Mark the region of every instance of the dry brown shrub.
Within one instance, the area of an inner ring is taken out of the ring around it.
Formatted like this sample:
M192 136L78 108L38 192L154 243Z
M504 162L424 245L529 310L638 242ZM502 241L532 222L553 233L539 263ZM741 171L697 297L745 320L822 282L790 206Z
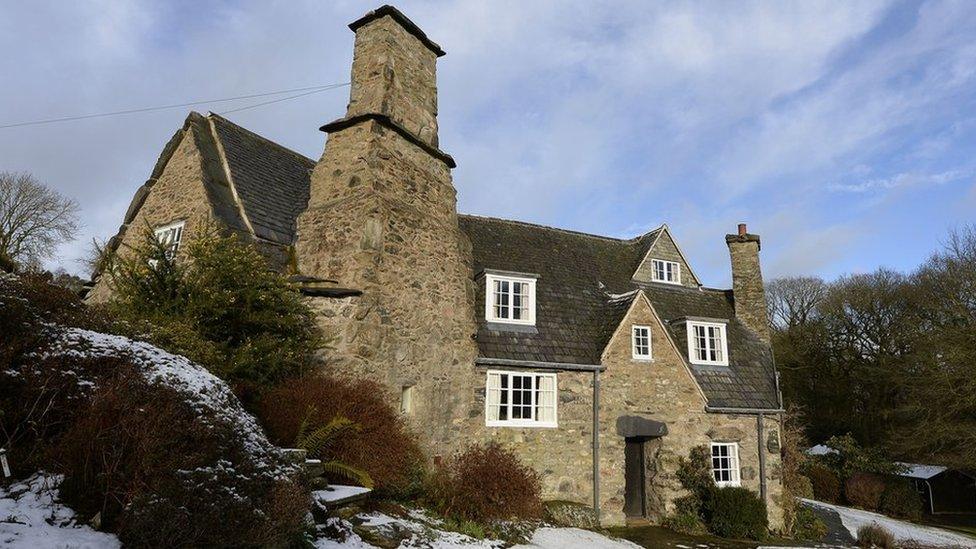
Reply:
M883 479L877 475L866 473L856 473L849 478L845 484L845 493L848 501L855 506L872 511L878 510L881 498L885 488L885 483Z
M474 445L454 456L436 470L431 480L428 497L430 504L444 516L486 524L496 520L519 519L536 519L542 517L541 482L538 474L528 466L523 464L514 453L493 442L483 445Z
M815 499L831 503L841 503L841 482L837 474L829 468L818 463L810 464L805 472L811 483L813 494Z
M282 446L294 446L301 422L308 416L311 427L323 426L336 417L345 417L358 425L358 429L346 433L326 449L326 457L366 471L374 481L378 490L397 496L407 496L419 482L424 462L423 453L399 413L391 407L383 397L384 389L372 381L343 379L323 376L309 376L288 381L264 395L259 406L259 416L272 441Z

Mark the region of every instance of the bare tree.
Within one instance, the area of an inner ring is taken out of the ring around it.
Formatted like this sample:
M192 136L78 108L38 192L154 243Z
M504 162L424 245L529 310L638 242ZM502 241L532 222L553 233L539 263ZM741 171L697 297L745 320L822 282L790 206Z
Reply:
M72 240L78 227L77 217L78 207L76 202L45 186L28 173L0 172L0 267L10 269L15 265L24 265L37 262L52 255L59 243Z
M774 328L789 328L804 324L812 318L816 310L827 294L828 286L823 280L817 277L785 277L772 280L766 286L766 297L769 316Z

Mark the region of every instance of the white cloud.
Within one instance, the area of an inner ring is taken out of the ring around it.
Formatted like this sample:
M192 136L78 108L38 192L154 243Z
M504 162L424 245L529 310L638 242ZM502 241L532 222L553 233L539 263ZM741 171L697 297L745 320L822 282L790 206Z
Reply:
M951 170L932 174L923 174L904 172L885 178L875 178L856 183L836 183L828 186L829 190L852 193L863 193L871 191L886 190L908 187L920 187L932 185L940 185L961 180L972 176L972 172L964 170Z

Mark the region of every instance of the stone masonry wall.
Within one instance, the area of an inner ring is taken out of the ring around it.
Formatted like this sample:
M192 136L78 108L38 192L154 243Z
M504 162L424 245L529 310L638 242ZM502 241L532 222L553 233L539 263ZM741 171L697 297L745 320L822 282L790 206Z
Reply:
M399 406L402 389L413 386L413 425L436 455L457 450L473 387L473 363L476 355L470 246L459 230L456 211L456 194L448 165L377 120L365 120L330 134L324 153L312 174L309 208L299 217L296 250L300 273L338 281L340 286L362 290L363 295L340 300L314 299L312 303L328 342L321 354L326 371L376 380L385 388L392 405ZM434 70L435 54L387 15L357 29L351 98L348 116L366 113L387 114L429 143L436 143Z
M624 523L624 438L616 433L616 418L626 415L636 415L667 423L669 434L646 444L647 508L652 522L674 512L673 499L685 494L676 476L678 460L689 455L692 448L715 441L739 443L742 486L759 493L759 447L756 416L705 413L705 401L687 368L648 303L641 298L633 307L610 343L604 356L605 371L601 375L600 437L601 519L605 525ZM558 427L553 429L501 428L484 428L484 400L485 368L478 368L479 376L474 407L479 413L470 426L471 439L486 437L507 445L542 475L545 497L590 504L592 500L592 373L558 372ZM775 417L765 420L763 448L766 453L768 505L771 525L774 529L782 527L780 464L778 445L779 424ZM634 360L631 354L630 327L635 324L651 326L653 360ZM770 435L776 439L774 445L767 444Z
M185 130L182 139L147 196L144 203L129 225L118 249L120 253L137 246L143 241L145 228L163 225L182 220L186 222L183 235L183 242L187 241L201 225L214 218L205 187L208 176L204 166L204 160L190 130ZM88 297L89 302L103 302L110 298L111 292L107 274L100 277Z
M694 277L690 268L683 258L669 232L664 231L646 255L645 259L635 272L634 280L641 282L652 282L653 267L652 259L660 259L677 262L680 266L681 284L687 287L697 288L700 282Z

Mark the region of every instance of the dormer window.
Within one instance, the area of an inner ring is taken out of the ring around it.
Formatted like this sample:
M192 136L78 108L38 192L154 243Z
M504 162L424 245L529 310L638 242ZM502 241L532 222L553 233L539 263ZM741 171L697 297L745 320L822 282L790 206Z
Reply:
M725 323L692 321L687 321L687 333L690 362L694 364L728 366L728 356L726 327Z
M491 322L530 325L535 324L535 290L536 280L532 278L486 274L486 321Z
M678 262L656 259L652 259L652 281L674 284L681 284L680 265Z

